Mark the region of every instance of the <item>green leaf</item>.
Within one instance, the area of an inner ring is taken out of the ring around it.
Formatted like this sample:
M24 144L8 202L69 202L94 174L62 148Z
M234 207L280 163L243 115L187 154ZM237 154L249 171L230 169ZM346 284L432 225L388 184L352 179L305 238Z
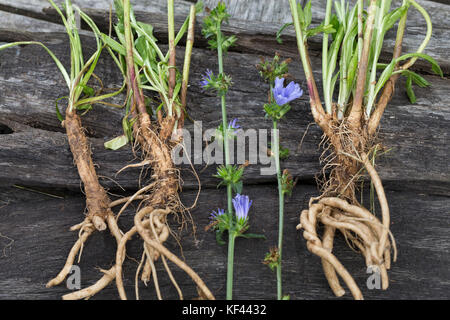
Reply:
M226 244L222 237L223 235L223 231L217 230L216 231L216 240L219 245L224 245Z
M78 109L79 104L80 105L87 104L92 104L111 97L115 96L121 92L122 92L126 85L126 81L125 80L121 88L118 90L114 92L98 96L91 97L85 98L81 100L77 101L77 102L74 106Z
M177 82L173 92L173 98L174 100L177 96L181 88L182 82Z
M115 138L104 143L104 147L107 149L116 150L126 145L128 142L129 141L127 136L126 135L122 135Z
M374 97L375 97L391 76L394 70L396 62L394 59L384 70L380 76L376 84L374 93Z
M333 77L330 84L330 91L333 92L334 92L335 85L339 74L340 74L340 71L338 71Z
M304 13L304 20L305 18L304 27L307 28L311 23L312 19L311 4L311 0L309 0L306 4L303 11Z
M123 23L124 17L123 5L121 0L114 0L114 6L116 15L119 20L119 21Z
M282 160L287 159L289 157L290 151L289 149L280 145L279 152L279 158Z
M58 105L58 101L59 101L63 99L69 99L67 98L69 97L66 96L58 98L55 102L56 113L57 117L61 122L64 121L64 118L59 109Z
M251 233L247 233L243 234L240 234L239 237L241 237L249 239L261 239L266 240L266 237L264 235Z
M357 50L355 50L348 67L347 76L347 85L349 89L349 90L353 87L353 83L355 79L356 75L356 72L358 68L358 54Z
M132 129L134 124L137 119L138 118L135 118L131 120L128 119L128 111L126 115L122 120L122 125L124 134L126 135L129 141L133 141L133 129Z
M135 47L139 54L144 60L148 59L150 60L148 56L148 49L147 42L145 38L145 36L139 36L135 41Z
M420 86L421 87L425 87L430 86L430 84L426 79L414 72L411 72L410 75L414 83Z
M402 70L401 74L407 77L411 77L413 82L421 87L426 87L430 86L430 83L424 78L418 74L412 71L408 70Z
M393 26L400 18L406 14L409 6L409 4L406 4L394 10L387 15L383 18L383 32L386 32L393 27Z
M202 0L199 0L195 5L195 9L196 13L201 13L203 12L203 8L204 4Z
M240 182L234 183L232 185L233 191L236 193L240 194L242 193L243 185L243 181L238 181Z
M385 69L388 65L387 63L377 63L377 69Z
M153 41L157 42L157 38L153 36L153 27L152 25L140 22L137 22L137 24L147 35L153 39Z
M82 88L82 92L88 97L92 97L95 93L95 90L91 87L86 85L80 84L76 86L78 87L76 88Z
M306 37L308 38L316 35L320 33L330 34L336 32L336 29L333 28L333 24L332 26L331 24L325 25L322 24L317 27L310 29L306 31Z
M276 35L276 39L279 44L282 44L281 34L284 30L285 29L290 26L295 24L292 22L288 23L286 23L277 31Z
M406 82L406 92L409 99L412 104L414 104L416 101L416 97L412 88L412 77L410 76L408 76Z
M107 35L102 33L101 35L103 42L107 44L112 50L117 52L123 56L126 56L126 50L124 46L123 46L118 42L114 40ZM143 60L135 51L134 56L134 62L140 66L143 66Z
M405 60L412 57L416 57L421 58L427 61L432 65L432 69L434 72L442 77L443 77L443 73L442 70L435 59L430 56L426 54L420 53L411 53L403 55L396 59L397 63L399 61Z
M303 9L301 3L299 3L297 4L298 10L298 14L300 25L301 25L303 29L305 29L304 27L305 23L305 19Z

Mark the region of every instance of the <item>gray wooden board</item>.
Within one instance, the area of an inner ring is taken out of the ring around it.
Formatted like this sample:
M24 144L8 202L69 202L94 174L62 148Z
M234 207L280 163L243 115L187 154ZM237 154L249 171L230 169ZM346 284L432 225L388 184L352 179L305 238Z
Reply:
M80 183L63 130L55 116L54 101L67 93L63 80L52 61L41 48L30 46L2 51L0 55L0 183L0 249L5 248L6 257L0 257L0 299L24 299L58 298L69 291L63 286L45 290L45 282L58 272L76 236L67 230L70 226L81 221L84 205ZM392 230L398 243L400 253L399 260L390 272L391 286L388 291L368 290L365 286L367 276L362 258L348 249L341 235L337 237L336 252L343 263L355 277L367 299L449 299L449 215L448 124L450 113L448 79L424 75L433 85L429 88L415 90L419 100L413 105L408 103L401 81L382 121L379 136L390 152L379 158L378 169L385 184L392 214ZM313 178L320 170L318 145L321 133L315 125L310 126L299 149L299 144L311 119L308 103L307 94L293 104L288 119L280 124L282 145L291 149L291 156L281 164L300 180L286 206L286 223L284 275L286 292L294 299L333 298L323 275L319 259L308 252L300 232L295 230L300 211L306 207L309 197L317 193ZM276 50L295 58L290 68L293 79L306 86L294 43L288 38L280 48L274 40L265 41L273 30L258 33L252 26L265 24L235 20L228 29L242 36L237 51L229 53L225 60L225 67L235 83L227 98L230 117L238 117L243 128L270 128L270 123L264 120L262 109L268 87L262 83L254 66L262 54L268 57ZM275 176L260 176L261 165L251 165L245 171L245 190L254 200L251 231L264 233L269 240L238 240L236 252L235 298L275 298L275 276L261 261L270 246L275 245L277 236L277 205ZM196 169L202 182L202 190L197 207L192 211L197 227L197 241L186 231L183 235L183 247L186 260L204 279L217 297L223 298L225 293L226 248L217 246L213 233L203 231L210 210L225 204L224 192L215 188L217 180L212 177L216 165L197 165ZM121 133L122 110L97 105L82 119L91 143L102 184L114 193L122 192L116 182L126 189L127 195L138 188L139 170L129 170L115 177L116 171L126 164L136 162L129 148L113 151L104 150L103 142ZM217 69L216 55L204 49L205 42L197 41L193 53L188 104L191 115L197 120L202 120L204 129L216 127L220 121L217 97L201 91L198 83L205 68ZM100 275L96 267L106 268L112 264L115 245L110 234L95 234L85 247L81 263L83 287L95 282ZM0 29L0 41L31 39L44 41L65 64L68 60L68 48L65 34L55 32L51 34L32 32L37 24L30 22L28 32ZM118 87L122 82L106 55L96 71L108 87ZM192 204L198 184L186 164L182 169L184 202ZM129 296L133 296L135 263L130 260L125 263L125 283ZM188 297L195 297L194 285L179 270L174 273ZM176 293L163 273L162 265L158 267L164 297L176 299ZM65 197L60 199L12 187L14 184ZM130 256L138 259L141 244L136 238L129 247ZM118 297L114 286L109 286L98 298L109 299ZM82 37L86 52L92 52L95 44L87 33ZM160 31L165 21L162 8L159 15L153 14L155 25ZM156 298L152 289L141 288L142 298ZM125 230L131 225L131 210L120 223ZM449 11L438 5L436 15L445 16ZM312 50L313 65L320 65L318 54ZM439 59L446 60L447 51L436 50ZM180 253L173 238L168 244L169 248ZM51 24L46 24L43 31L53 30ZM178 50L178 62L182 61L182 50ZM124 97L118 97L112 101L120 103ZM187 127L192 133L193 125L188 122ZM15 240L10 248L8 237ZM42 7L36 6L36 12L41 12ZM50 11L39 18L54 14ZM420 1L425 5L431 5L429 1ZM440 36L448 39L445 32Z
M15 240L0 258L0 299L57 299L63 294L70 292L64 285L49 289L45 289L45 283L59 271L71 246L77 237L76 233L67 230L70 226L81 221L84 208L83 198L76 194L66 194L65 199L56 199L13 188L2 188L0 195L1 234ZM391 281L388 291L366 289L367 275L363 257L349 250L341 234L336 237L335 252L354 277L367 299L450 299L449 221L448 208L450 204L448 197L425 195L418 192L405 192L387 191L392 215L392 230L398 244L399 256L389 273ZM234 295L235 299L274 299L276 295L276 276L269 268L261 263L268 248L277 244L277 199L275 186L244 186L245 193L255 200L250 212L250 232L263 233L268 240L238 239L236 243ZM308 252L301 232L295 229L301 209L305 207L310 196L317 194L314 185L298 185L286 203L284 259L283 267L284 293L290 294L292 299L334 299L323 275L320 259ZM225 294L226 262L226 246L220 246L216 243L214 233L203 231L209 222L208 215L213 208L226 205L225 193L210 189L202 191L196 208L191 211L197 226L196 239L192 234L192 229L187 229L182 235L183 252L187 263L199 274L217 297L223 299ZM86 243L80 263L82 288L98 280L101 275L97 268L109 268L114 262L115 242L109 232L94 234ZM137 266L135 261L128 259L124 266L124 280L129 299L134 297L134 276ZM195 287L185 274L171 264L175 276L188 299L196 296ZM177 295L159 262L157 270L163 297L169 299L176 299ZM140 259L142 244L135 236L127 247L127 254L134 259ZM94 298L107 299L117 299L118 295L113 283ZM120 220L119 226L125 230L131 226L132 212L128 210ZM156 298L151 282L148 288L140 285L141 298ZM196 194L193 190L182 193L186 205L191 204ZM176 242L172 238L166 246L180 256ZM0 249L9 244L11 240L0 237ZM347 290L346 299L351 298Z
M275 34L284 23L291 21L287 0L282 6L278 0L258 1L254 0L242 1L231 0L227 2L231 16L229 25L223 27L224 32L239 35L237 45L233 50L261 53L271 52L275 49L295 57L297 53L293 29L289 29L285 31L284 45L279 45L275 40ZM446 74L450 72L448 41L442 41L450 38L449 17L449 6L430 1L419 1L433 18L433 33L426 52L438 61ZM156 34L161 41L167 41L166 12L165 1L161 0L137 2L134 7L139 20L151 23L155 28ZM0 10L15 13L53 22L60 23L60 19L55 10L50 8L46 1L40 0L35 2L19 1L13 4L9 1L0 1ZM408 17L407 34L404 40L403 49L404 53L416 51L425 36L426 24L418 11L411 9ZM109 25L109 1L99 1L94 4L84 1L78 1L77 3L86 13L90 15L100 28L106 31ZM176 16L177 25L181 25L181 23L188 12L190 3L186 1L177 1ZM324 16L325 0L314 1L313 24L318 24ZM385 45L383 52L387 57L391 55L395 39L395 30L391 30L385 37ZM321 43L321 37L313 37L309 42L312 49L317 49ZM24 30L34 30L36 22L23 22ZM430 71L429 65L422 61L418 61L415 67ZM218 0L209 0L204 3L212 9ZM198 26L197 30L196 41L201 40L200 29ZM393 7L397 7L402 1L393 1ZM44 29L52 26L44 25ZM199 27L201 22L196 22ZM201 41L204 46L206 41ZM60 31L59 27L54 29Z
M68 94L63 81L52 60L42 49L35 46L8 49L0 53L0 89L3 93L0 97L0 121L13 129L14 134L0 135L0 152L2 156L0 180L32 185L63 187L79 189L80 184L78 175L70 160L71 155L65 141L64 131L55 115L55 99ZM380 174L385 181L407 181L424 184L432 191L448 194L449 175L446 162L450 105L446 98L449 94L448 80L432 76L425 76L432 84L431 88L417 89L418 102L413 106L409 103L401 86L386 112L380 132L380 137L390 152L380 160ZM259 61L258 55L230 52L225 59L226 71L233 77L234 85L227 97L230 118L237 117L244 129L270 129L270 121L265 121L262 107L266 100L267 85L261 81L255 66ZM116 151L105 150L102 143L121 133L122 110L98 105L82 119L91 140L95 162L99 164L99 174L114 179L125 188L135 188L139 169L130 169L127 174L114 175L125 164L133 162L133 154L126 148ZM294 176L309 180L320 170L318 159L321 151L317 146L322 134L316 125L310 126L300 147L300 143L308 125L312 120L309 110L309 98L306 92L303 97L294 103L287 119L280 124L282 145L289 148L292 154L283 164ZM192 60L191 84L188 96L188 107L194 119L203 121L203 130L213 128L221 124L217 98L213 94L202 92L198 83L206 68L217 69L216 56L209 51L202 49L194 49ZM63 62L69 61L67 43L63 34L34 34L35 38L43 40ZM121 83L119 72L110 66L112 62L105 56L96 70L108 87L119 87ZM275 176L264 176L260 174L261 165L251 165L246 171L246 182L257 183L275 181ZM217 181L212 176L215 166L208 166L201 175L202 185L213 186ZM304 75L298 62L294 61L290 68L293 78L305 87ZM197 181L189 171L190 165L184 165L185 188L196 187ZM94 45L90 38L84 37L86 48L92 49ZM113 181L105 181L106 187L119 188ZM193 133L193 124L188 122L187 127ZM123 96L113 100L121 104ZM179 62L184 53L179 50ZM204 166L197 166L197 171L202 171Z

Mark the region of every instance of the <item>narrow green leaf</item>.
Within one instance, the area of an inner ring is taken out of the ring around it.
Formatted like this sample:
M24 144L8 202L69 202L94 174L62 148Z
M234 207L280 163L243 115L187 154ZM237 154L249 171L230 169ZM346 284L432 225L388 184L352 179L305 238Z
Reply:
M396 64L394 59L384 70L380 76L376 84L374 92L374 97L376 97L378 93L385 84L387 81L391 76L394 70L395 64Z
M279 44L282 44L281 33L288 27L292 25L294 25L294 23L290 22L291 23L286 23L277 31L276 35L276 39Z
M442 70L435 59L430 56L426 54L420 53L411 53L403 55L396 59L397 63L399 61L405 60L412 57L418 57L423 59L427 61L432 65L432 69L434 72L442 77L443 77L443 73Z
M402 70L401 73L402 75L407 77L411 77L413 82L421 87L426 87L430 86L430 83L424 78L418 74L412 71L408 70Z
M393 26L400 18L406 14L408 10L409 4L406 4L394 10L388 14L383 18L383 30L384 34L386 32L393 27Z
M147 35L153 39L153 41L157 42L157 38L153 36L153 27L152 25L140 22L137 22L137 24Z
M126 85L126 81L124 81L121 88L118 90L114 92L98 96L86 98L78 101L75 105L76 108L78 105L87 104L92 104L105 99L113 97L122 92Z
M67 95L62 97L58 98L55 102L56 113L57 117L61 122L64 121L64 118L61 112L60 111L58 106L58 102L63 99L68 99Z
M223 233L222 231L218 230L216 230L216 242L220 245L224 245L226 244L222 237Z
M111 38L107 35L103 33L101 35L103 42L107 44L113 51L115 51L124 56L126 56L126 50L124 46L123 46L119 43ZM135 51L134 54L134 62L140 66L144 65L143 64L143 60Z
M336 31L331 24L329 24L325 26L322 24L314 28L310 29L306 31L306 37L309 38L314 36L320 33L331 34L331 33L335 33Z
M304 11L304 16L305 22L304 27L307 28L311 23L312 19L311 4L311 0L309 0L306 4L303 11Z
M77 105L76 108L78 110L84 110L88 111L92 109L92 105L90 104L80 104L82 105Z
M251 233L247 233L243 234L240 234L239 236L244 238L251 239L261 239L266 240L266 237L264 235Z
M234 183L232 185L233 191L236 193L241 194L243 187L243 181L238 181L240 182Z
M410 76L408 76L406 82L406 92L409 99L412 104L414 104L416 101L416 97L412 88L412 77Z
M303 9L301 5L301 3L298 3L297 5L298 9L298 13L300 25L301 25L303 29L305 25L305 19Z

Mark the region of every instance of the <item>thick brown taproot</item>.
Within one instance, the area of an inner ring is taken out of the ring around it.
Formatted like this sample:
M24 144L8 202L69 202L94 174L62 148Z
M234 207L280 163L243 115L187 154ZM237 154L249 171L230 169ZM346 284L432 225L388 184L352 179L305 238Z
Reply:
M109 207L110 200L105 190L100 184L95 169L92 158L91 149L83 129L80 118L75 111L71 111L67 109L64 124L66 131L70 148L73 155L74 161L77 167L79 175L83 183L86 197L86 205L88 213L88 216L94 224L97 230L101 231L106 229L106 225L105 221L108 215L112 215L112 211Z

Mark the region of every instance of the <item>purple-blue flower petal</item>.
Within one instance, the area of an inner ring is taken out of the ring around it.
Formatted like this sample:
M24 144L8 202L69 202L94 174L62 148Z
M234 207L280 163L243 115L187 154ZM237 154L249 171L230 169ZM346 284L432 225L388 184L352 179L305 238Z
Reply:
M207 69L205 74L201 76L203 77L202 78L200 82L200 86L203 88L205 88L209 83L212 79L211 78L213 75L212 71L209 69Z
M248 219L248 212L252 204L252 202L249 198L248 196L244 195L236 194L235 198L232 200L235 211L236 216L238 220L244 220L244 221Z
M285 78L278 78L278 76L275 80L275 87L273 88L273 92L276 103L281 106L290 102L291 101L296 99L302 96L303 92L299 85L292 81L285 87L283 87L284 79Z
M210 219L213 220L217 219L217 218L225 213L225 210L223 209L218 208L217 211L212 211L210 215Z

